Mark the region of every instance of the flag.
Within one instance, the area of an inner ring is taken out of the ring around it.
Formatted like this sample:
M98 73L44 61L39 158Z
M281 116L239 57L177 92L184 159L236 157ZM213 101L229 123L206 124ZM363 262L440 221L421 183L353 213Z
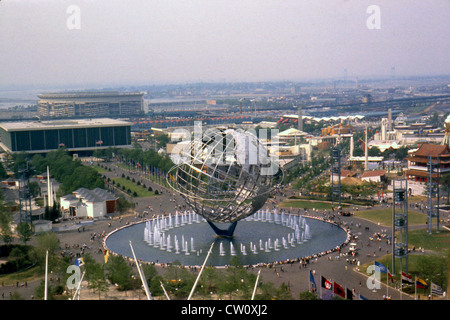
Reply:
M311 282L315 291L316 289L316 284L314 278L314 277L311 270L310 271L310 284Z
M353 294L352 289L351 291L348 287L346 290L347 295L347 299L349 300L353 300Z
M79 267L85 264L83 258L77 258L75 261L75 265Z
M387 273L387 268L382 264L376 261L374 263L375 266L379 267L379 271L382 273Z
M423 280L417 277L416 280L416 287L419 288L426 289L428 288L428 284Z
M389 278L393 283L394 281L394 279L391 273L390 272L389 268L387 268L387 274Z
M345 298L345 292L344 288L335 282L334 281L333 288L334 288L333 292L338 295L342 297L343 298Z
M109 250L107 250L105 255L104 256L105 265L108 261L109 255Z
M431 294L437 295L439 296L443 296L443 291L441 287L431 282Z
M412 276L407 275L406 273L402 271L401 275L401 279L402 283L411 284L413 284L414 283L412 279Z
M321 277L321 286L326 289L329 290L333 289L332 288L332 283L328 280L322 276Z

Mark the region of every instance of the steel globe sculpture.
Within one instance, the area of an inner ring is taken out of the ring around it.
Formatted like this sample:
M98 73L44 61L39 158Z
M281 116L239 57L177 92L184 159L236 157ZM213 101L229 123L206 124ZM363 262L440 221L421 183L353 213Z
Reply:
M254 134L247 131L231 129L212 129L192 141L176 156L172 156L175 165L168 173L167 180L172 189L180 193L185 199L188 206L207 220L218 236L231 237L238 221L251 215L262 208L268 197L274 183L274 177L279 171L278 163L268 155L268 151ZM214 223L231 223L227 230L219 229Z

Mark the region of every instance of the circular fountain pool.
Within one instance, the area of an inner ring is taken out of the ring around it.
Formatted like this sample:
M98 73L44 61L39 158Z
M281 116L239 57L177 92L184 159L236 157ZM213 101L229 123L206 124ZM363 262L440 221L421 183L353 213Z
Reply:
M240 221L237 225L233 238L218 238L204 219L197 215L184 213L173 216L145 221L124 227L109 234L105 240L105 245L108 250L126 257L133 257L129 243L131 241L137 258L143 261L157 263L171 263L178 261L184 265L202 265L210 246L214 241L214 246L207 265L222 266L228 265L233 257L237 256L243 265L252 265L305 257L335 249L348 240L347 233L336 225L316 219L297 215L272 213L268 214L258 214Z

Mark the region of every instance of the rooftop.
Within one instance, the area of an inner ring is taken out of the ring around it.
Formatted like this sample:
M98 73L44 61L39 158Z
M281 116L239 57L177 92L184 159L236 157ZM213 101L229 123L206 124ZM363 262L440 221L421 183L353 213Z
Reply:
M413 155L417 157L418 156L424 157L432 156L430 157L445 156L450 156L450 150L449 146L445 145L429 144L421 144L418 149Z
M74 194L69 194L62 197L65 199L71 201L76 200L80 198L83 199L88 202L99 202L118 199L116 196L109 192L103 189L97 188L91 190L84 188L79 188L72 193Z
M373 170L371 171L365 171L361 176L361 178L372 177L381 176L385 175L386 171L387 170Z
M49 129L67 129L77 127L83 128L88 127L96 127L119 126L129 126L132 124L126 121L107 118L97 118L95 119L76 119L40 121L26 121L8 122L4 122L0 123L0 127L6 131L38 130Z
M106 97L129 96L142 96L146 93L142 92L130 92L108 91L75 91L71 92L61 92L45 93L37 95L41 99L56 99L65 98L63 99L72 98L93 98Z

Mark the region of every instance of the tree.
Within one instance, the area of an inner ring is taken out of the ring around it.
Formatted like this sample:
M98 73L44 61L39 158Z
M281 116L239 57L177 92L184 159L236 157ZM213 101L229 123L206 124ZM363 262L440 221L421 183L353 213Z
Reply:
M372 147L368 150L368 156L373 157L377 156L381 156L381 152L379 148L376 146Z
M135 203L132 201L128 201L123 195L119 195L118 208L119 206L119 212L123 213L127 211L128 210L132 209L135 207Z
M283 282L279 288L277 288L272 282L268 282L266 283L262 283L259 287L259 293L255 295L255 299L262 300L292 300L293 298L289 290L288 286L284 283Z
M220 276L217 269L213 267L207 266L203 272L200 284L198 287L202 295L208 296L212 293L216 292L218 284L220 280Z
M61 217L61 213L59 204L56 202L55 201L52 207L46 206L44 212L44 219L52 221L54 221L60 217Z
M92 167L84 166L79 159L74 160L64 149L58 149L47 154L45 158L40 155L35 155L31 160L32 167L38 172L45 172L49 166L51 176L62 184L59 189L61 194L68 194L81 187L92 189L97 187L104 188L104 181L100 173ZM19 156L16 160L23 164L24 160Z
M448 260L445 256L441 255L432 255L426 255L418 257L417 266L417 270L420 275L427 280L431 282L435 283L445 289L446 285L448 273Z
M38 183L39 182L34 181L30 181L28 185L29 191L34 198L38 196L40 193L40 187Z
M353 156L357 157L364 156L365 151L361 148L357 147L355 147L353 152Z
M168 274L167 272L166 278L169 279L170 286L167 288L178 298L187 298L192 288L195 281L194 275L185 268L180 266L179 262L175 261L174 263L167 268Z
M13 217L13 215L12 210L8 207L5 206L3 201L0 200L0 235L3 241L7 244L11 242L12 240L12 236L11 225Z
M31 224L30 224L26 222L22 222L17 226L17 230L19 237L24 244L30 240L33 233L32 230Z
M440 180L441 187L447 194L447 201L449 201L450 193L450 173L447 173L442 176Z
M300 292L299 297L300 300L320 300L320 298L315 294L309 291L303 291L305 292Z
M46 263L45 264L46 253L48 250L48 270L50 274L53 274L53 277L67 278L67 274L66 272L70 262L68 258L62 258L59 253L60 247L59 239L55 233L51 232L37 234L35 240L35 244L29 254L30 258L39 268L43 274ZM64 287L58 283L53 286L50 282L48 290L48 295L50 300L55 295L61 295L64 290ZM37 288L34 294L38 297L43 297L44 290ZM43 288L43 281L41 285Z
M0 163L0 179L4 179L8 177L6 176L8 176L4 167L3 164Z
M108 285L107 280L105 274L105 265L97 262L93 259L91 254L87 253L84 257L85 277L88 282L88 288L93 289L94 293L97 292L100 301L100 293L108 291Z
M161 134L156 137L157 143L158 148L165 148L168 142L169 143L170 141L170 137L166 134Z
M161 283L164 283L165 281L163 277L159 275L156 275L149 281L148 282L149 289L153 297L154 296L160 296L164 294L164 292L161 286Z
M122 256L111 255L106 266L106 277L112 284L117 285L117 289L120 291L124 291L129 290L133 288L133 279L132 281L133 272L132 268L127 263Z
M395 155L396 160L403 161L408 155L408 148L403 146L396 150Z
M227 274L223 277L223 281L220 282L218 288L219 294L228 294L230 299L235 292L240 298L246 299L250 299L251 295L254 285L256 279L256 275L247 272L240 262L238 257L234 256L230 261L230 267L227 268Z

